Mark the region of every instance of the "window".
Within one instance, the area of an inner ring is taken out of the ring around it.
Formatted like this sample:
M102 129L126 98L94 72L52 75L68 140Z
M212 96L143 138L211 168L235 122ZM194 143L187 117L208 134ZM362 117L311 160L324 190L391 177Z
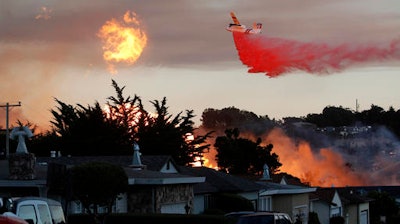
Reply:
M29 219L33 220L33 223L36 224L38 221L36 215L35 209L33 205L23 205L19 207L19 214L18 214L20 218L25 219Z
M270 196L263 196L259 198L259 206L258 210L261 211L271 211L272 209L271 201L272 201Z
M63 211L61 206L51 205L49 206L51 207L49 207L51 211L55 224L65 223L65 219Z
M39 204L38 207L40 218L42 223L45 224L52 224L52 220L50 212L47 206L48 205L43 204Z

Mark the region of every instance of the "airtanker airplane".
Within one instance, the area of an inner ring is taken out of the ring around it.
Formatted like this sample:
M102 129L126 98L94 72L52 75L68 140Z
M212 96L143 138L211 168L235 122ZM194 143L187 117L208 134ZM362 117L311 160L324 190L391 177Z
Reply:
M247 29L245 25L241 25L239 21L235 15L234 12L231 12L230 14L232 18L233 22L234 23L230 23L226 30L232 32L239 32L247 34L257 34L261 33L262 24L260 23L254 23L252 29L248 28Z

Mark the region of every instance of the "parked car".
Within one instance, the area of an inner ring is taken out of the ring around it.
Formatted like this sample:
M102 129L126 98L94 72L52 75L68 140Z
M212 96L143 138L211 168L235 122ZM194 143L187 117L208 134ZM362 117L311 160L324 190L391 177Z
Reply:
M256 213L253 211L240 211L238 212L231 212L224 215L225 217L232 218L237 218L241 216Z
M38 197L24 197L16 200L13 200L12 211L15 214L19 217L30 222L34 224L65 224L65 218L63 210L60 202L51 199Z
M273 212L255 212L255 213L239 216L236 224L293 224L289 215L285 213Z

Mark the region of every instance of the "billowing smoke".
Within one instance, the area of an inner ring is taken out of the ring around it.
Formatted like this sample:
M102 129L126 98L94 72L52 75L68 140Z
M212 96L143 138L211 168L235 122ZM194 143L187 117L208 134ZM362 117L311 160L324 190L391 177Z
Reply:
M209 139L209 144L213 145L217 136L224 136L224 129L236 127L240 130L240 137L255 141L259 136L262 140L262 145L273 144L273 151L277 154L282 165L279 171L298 177L302 182L315 186L328 187L388 185L400 185L400 141L397 136L384 126L368 126L361 124L346 127L319 129L309 123L297 121L289 121L279 125L272 125L265 121L252 122L244 119L242 124L239 122L229 123L228 126L212 127L214 139ZM215 159L216 151L213 147L206 156L207 162L204 166L217 167ZM199 134L203 134L211 130L207 125L205 118ZM265 127L261 133L261 126Z
M328 74L341 71L350 67L361 66L373 62L377 62L385 60L400 60L400 39L395 39L390 42L386 43L354 44L346 43L341 44L309 43L279 38L274 38L262 35L251 35L239 33L233 33L233 36L240 60L249 67L248 73L266 73L267 76L273 77L294 71L299 70L315 74Z

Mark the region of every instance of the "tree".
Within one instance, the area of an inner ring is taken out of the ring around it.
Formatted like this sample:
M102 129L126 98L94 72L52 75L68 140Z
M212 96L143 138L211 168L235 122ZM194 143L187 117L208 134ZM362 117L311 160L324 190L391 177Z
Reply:
M108 108L108 112L107 117L114 121L128 131L129 137L129 141L133 143L134 139L135 131L138 120L140 113L137 103L141 104L140 98L136 95L132 98L129 96L124 98L123 91L125 88L125 86L119 87L115 80L112 80L112 85L116 92L116 96L112 96L108 97L109 102L108 100L107 104Z
M51 110L55 120L51 121L54 126L53 130L59 137L54 150L63 152L62 154L79 156L86 155L124 155L131 154L131 146L132 144L129 140L129 133L125 126L120 125L116 120L109 118L103 110L97 101L94 106L89 106L85 107L79 104L75 107L62 102L56 98L56 101L59 105L56 110Z
M128 189L128 178L123 168L112 164L97 162L92 162L71 168L71 181L73 196L82 203L82 205L88 213L94 217L97 222L99 222L97 214L97 209L99 206L103 206L107 207L107 211L109 214L112 210L112 206L118 195L127 191Z
M328 106L323 109L322 114L308 114L306 118L307 123L308 122L313 123L320 127L324 127L331 126L336 127L352 125L355 121L355 116L351 110L341 107Z
M274 121L269 119L267 115L263 116L259 116L250 111L240 110L234 107L228 107L220 110L209 108L204 110L201 117L202 123L202 127L208 130L219 131L222 133L227 129L238 128L243 131L250 131L258 135L263 134L266 130L272 128L278 124Z
M258 175L262 174L264 164L267 164L269 168L269 172L272 174L278 171L278 168L282 165L279 161L278 155L271 152L274 145L261 146L261 140L259 137L256 142L243 138L239 138L240 133L238 128L225 130L225 136L219 136L217 137L214 145L217 151L216 159L219 168L233 174L247 174Z
M156 110L155 115L148 112L144 109L141 99L137 96L131 97L124 97L123 93L125 86L120 88L116 82L112 79L112 85L116 92L116 96L108 97L108 101L105 109L101 108L97 101L94 106L89 106L85 107L79 104L75 107L62 102L56 98L56 101L59 105L56 110L51 111L54 117L52 123L54 126L53 130L59 138L56 144L57 148L65 154L72 155L122 155L131 154L131 147L134 141L138 143L143 154L152 155L171 155L179 165L188 165L202 158L202 154L209 149L210 145L206 143L206 139L210 136L211 132L204 135L196 135L193 120L193 110L186 110L186 114L182 116L182 112L174 117L168 113L168 108L166 105L166 97L161 101L156 100L151 102Z
M193 110L186 110L185 116L180 113L174 117L168 113L168 108L166 105L166 98L164 97L162 101L155 100L151 102L155 108L155 116L146 111L141 103L139 103L140 115L138 120L136 137L142 153L146 155L171 155L178 164L183 165L189 165L199 159L206 150L208 150L210 145L206 143L206 139L210 136L211 132L204 135L194 135L195 130L192 118L194 117Z

